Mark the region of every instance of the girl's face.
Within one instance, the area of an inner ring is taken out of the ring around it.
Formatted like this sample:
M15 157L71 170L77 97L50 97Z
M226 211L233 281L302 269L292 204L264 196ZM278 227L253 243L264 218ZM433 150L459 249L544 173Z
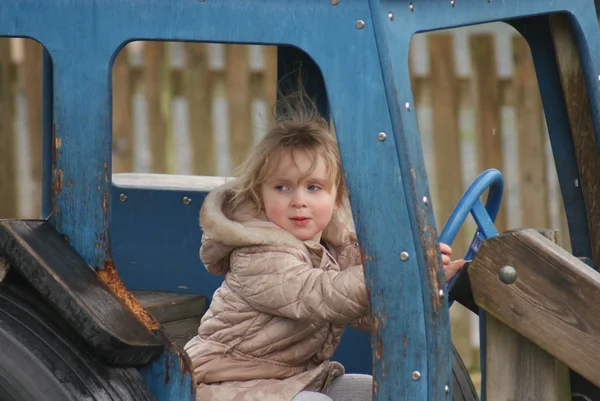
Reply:
M261 186L261 193L264 207L267 218L281 228L291 233L301 240L309 240L320 241L322 231L329 223L334 212L338 207L336 200L337 191L330 178L324 161L319 157L314 163L310 156L305 151L292 151L283 156L279 165L275 166Z

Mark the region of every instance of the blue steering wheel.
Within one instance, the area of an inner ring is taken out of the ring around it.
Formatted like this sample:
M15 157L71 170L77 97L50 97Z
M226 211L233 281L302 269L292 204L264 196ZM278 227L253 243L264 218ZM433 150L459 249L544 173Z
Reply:
M454 209L439 237L439 241L450 246L470 212L473 217L478 227L473 239L464 258L466 260L472 260L474 256L485 239L499 235L494 225L501 203L504 184L501 172L496 169L488 169L479 175L463 195ZM482 195L489 187L489 191L486 203L484 207L480 199ZM458 273L448 282L448 289L452 288Z

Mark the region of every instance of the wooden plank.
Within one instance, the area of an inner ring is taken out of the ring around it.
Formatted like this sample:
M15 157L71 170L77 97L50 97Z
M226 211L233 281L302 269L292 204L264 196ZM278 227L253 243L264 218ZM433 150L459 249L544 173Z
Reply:
M202 295L161 292L135 291L132 293L146 309L161 323L166 323L185 319L193 317L200 317L206 312L206 297Z
M112 173L133 172L133 128L132 117L133 113L132 100L133 89L130 74L130 67L128 57L128 48L124 47L116 57L113 67L113 140L112 148L113 152Z
M500 112L501 100L497 72L494 36L490 34L473 34L469 38L473 76L474 102L476 110L476 143L478 163L478 169L483 170L490 168L503 169L502 130ZM495 224L499 232L503 232L506 228L506 219L505 202L500 208Z
M24 88L27 111L27 122L29 142L30 158L30 175L33 185L33 208L38 214L41 209L42 155L41 149L42 143L42 57L43 47L37 42L27 38L23 43L25 56L22 71L22 84Z
M249 63L248 58L248 47L245 45L226 45L227 60L226 71L226 85L230 134L230 153L233 166L239 165L243 160L252 146L253 142L251 119L251 107Z
M571 400L569 374L569 370L566 365L491 315L487 315L486 324L486 358L487 362L486 393L489 400L528 400L563 401ZM560 246L560 239L557 230L546 230L540 233Z
M183 348L184 345L196 335L198 334L198 329L201 319L201 315L181 320L169 322L162 325L163 330L166 332L170 339L178 345Z
M166 54L164 42L145 42L143 46L144 59L143 82L147 105L149 142L151 158L150 172L157 173L167 173L167 168L166 151L165 153L167 130L167 122L161 106L161 87L164 65L163 61Z
M184 47L186 54L185 87L185 95L188 106L190 136L193 158L193 173L199 175L216 175L216 165L214 145L212 117L212 74L208 67L208 49L206 44L196 43L186 43Z
M2 166L0 170L0 218L15 218L19 212L17 201L17 178L16 149L15 114L15 101L16 82L11 57L10 42L8 38L0 38L0 159Z
M490 314L595 384L600 385L600 342L597 334L600 330L600 304L596 301L600 295L600 275L578 259L534 230L522 230L501 235L485 241L469 268L469 275L476 303ZM506 286L499 280L499 271L504 266L512 266L517 272L517 281ZM531 399L552 399L545 395L533 394ZM512 351L508 349L502 352L508 354Z
M463 194L461 149L461 142L459 128L459 115L458 88L455 71L453 35L449 34L433 34L428 37L428 43L430 51L431 89L436 92L432 99L432 110L434 145L437 183L437 192L439 201L435 206L440 225L448 219L453 210L455 205ZM458 254L464 254L467 247L464 230L460 230L452 246Z
M514 104L517 120L517 130L518 152L520 202L523 227L547 227L549 222L548 191L545 152L545 129L543 119L544 118L540 93L530 50L526 40L518 34L512 40L514 67Z
M274 113L273 111L277 96L277 86L278 82L277 77L277 46L263 46L264 57L265 61L264 79L263 83L264 87L263 91L264 95L264 100L269 108L269 112L267 115L267 122L269 126L274 122Z
M584 77L576 41L571 25L567 16L560 14L550 16L551 31L556 52L562 86L568 113L577 160L579 175L578 185L582 187L588 220L592 250L592 258L596 266L600 266L600 160L598 146L595 140L594 129Z

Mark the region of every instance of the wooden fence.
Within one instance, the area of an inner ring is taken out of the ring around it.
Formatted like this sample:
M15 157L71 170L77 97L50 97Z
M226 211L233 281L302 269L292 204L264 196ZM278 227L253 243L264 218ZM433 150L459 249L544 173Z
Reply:
M423 34L412 43L411 58L416 59L425 51L428 61L424 67L412 62L412 85L438 226L443 224L463 191L477 174L487 168L496 167L505 173L506 185L505 200L497 223L499 230L517 227L549 227L561 229L564 244L568 246L567 227L548 141L537 81L528 46L516 33L510 35L510 49L499 57L513 65L511 76L499 76L495 33L471 33L461 47L466 57L457 58L456 34L450 33ZM272 47L147 42L130 44L116 58L113 73L113 172L135 171L211 175L221 174L239 162L267 125L276 90L276 50ZM39 209L41 121L41 47L31 40L2 39L0 43L0 201L0 217L36 217ZM453 335L468 365L477 365L469 355L474 325L465 323L465 313L454 307L453 318L464 323L453 323ZM459 256L465 249L473 228L472 222L457 239L454 248ZM471 73L467 76L456 71L460 62L469 64ZM187 155L188 166L181 168L181 155Z

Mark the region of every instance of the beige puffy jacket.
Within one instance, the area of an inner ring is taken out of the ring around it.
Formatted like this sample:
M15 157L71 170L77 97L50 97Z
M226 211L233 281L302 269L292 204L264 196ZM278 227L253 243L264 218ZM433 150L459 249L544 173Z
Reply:
M367 316L368 299L356 236L335 219L323 231L323 239L329 250L314 241L302 241L256 214L252 207L244 205L233 216L227 207L233 182L218 188L208 195L201 210L200 222L204 232L200 255L209 273L226 276L224 282L214 294L209 310L202 319L197 335L185 345L185 349L192 360L197 387L197 400L208 401L289 401L301 390L327 391L332 379L344 373L340 363L327 361L335 351L345 326Z

